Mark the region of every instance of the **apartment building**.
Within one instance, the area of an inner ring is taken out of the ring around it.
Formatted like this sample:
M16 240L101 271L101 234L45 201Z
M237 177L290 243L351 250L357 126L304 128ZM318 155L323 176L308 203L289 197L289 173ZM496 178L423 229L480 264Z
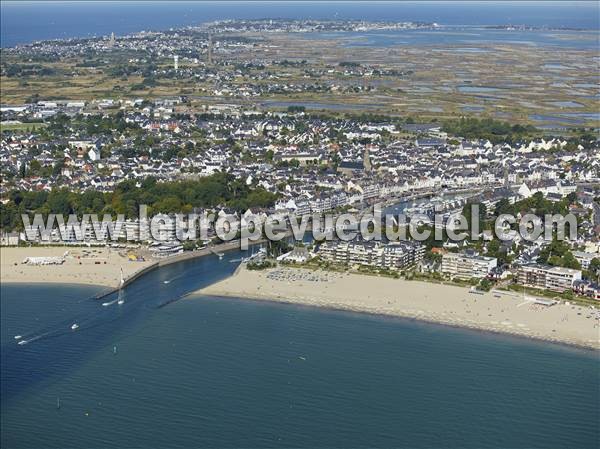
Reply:
M580 270L536 264L529 264L519 267L517 279L519 284L531 287L550 290L558 292L563 292L572 289L575 282L582 280L582 273Z
M465 279L478 278L484 278L488 276L493 269L497 267L497 259L473 254L457 253L447 253L443 255L441 269L442 273L453 278Z
M327 241L322 243L319 249L318 255L325 260L342 265L359 265L398 270L414 265L423 259L425 252L425 246L410 242L405 242L389 244L385 244L380 242L363 242Z
M581 251L572 251L573 255L575 258L580 264L582 269L586 270L589 269L589 268L591 261L595 258L599 258L600 260L600 254L596 253L592 253Z

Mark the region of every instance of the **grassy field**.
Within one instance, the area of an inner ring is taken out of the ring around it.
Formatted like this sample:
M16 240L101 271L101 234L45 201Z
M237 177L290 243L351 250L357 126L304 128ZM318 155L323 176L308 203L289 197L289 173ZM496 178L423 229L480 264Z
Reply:
M24 130L31 129L29 130L34 131L37 129L43 128L47 126L45 123L20 123L16 124L0 124L0 132L12 130Z

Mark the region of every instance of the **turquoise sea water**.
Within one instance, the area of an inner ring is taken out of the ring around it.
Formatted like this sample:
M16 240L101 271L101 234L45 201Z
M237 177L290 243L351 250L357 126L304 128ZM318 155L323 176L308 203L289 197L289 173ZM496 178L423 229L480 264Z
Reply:
M600 411L598 353L557 345L396 319L254 301L193 296L159 307L170 300L230 274L236 265L227 261L240 255L233 253L220 260L210 257L171 266L151 273L126 288L124 305L104 307L90 298L98 288L40 285L3 285L1 292L1 448L80 448L298 447L523 448L597 448ZM18 347L13 337L18 333L29 339L47 332L47 336ZM82 326L76 333L69 328L74 321Z

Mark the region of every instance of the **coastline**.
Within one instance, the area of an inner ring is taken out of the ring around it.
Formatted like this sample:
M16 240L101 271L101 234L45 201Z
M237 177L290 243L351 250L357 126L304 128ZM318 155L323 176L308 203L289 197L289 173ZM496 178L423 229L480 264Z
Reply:
M600 350L600 327L593 318L587 318L590 309L581 306L561 304L550 307L532 304L513 294L486 293L481 295L469 293L468 288L355 274L335 273L294 268L279 268L260 271L252 271L242 268L229 278L195 292L194 296L203 295L269 301L385 316L390 316L488 332L505 334L590 349Z
M131 283L150 270L176 263L211 255L213 251L226 252L239 249L240 243L238 240L219 244L212 247L199 250L185 252L161 259L153 259L146 250L130 251L123 249L110 249L105 247L57 246L0 247L0 283L36 283L94 285L111 289L109 293L120 286L121 275L120 271L123 267L124 286ZM58 265L29 265L21 263L26 257L61 257L68 251L64 264ZM146 258L142 261L129 261L127 254L142 252ZM250 246L261 244L265 241L261 239L250 243Z
M124 279L132 278L155 263L153 260L129 261L127 251L100 247L33 247L1 247L0 252L0 283L50 283L92 285L115 288L120 284L122 267ZM66 254L63 264L57 265L33 265L23 264L24 259L28 257L46 257L59 258Z
M364 275L297 268L275 268L262 271L250 271L242 263L231 277L185 296L205 295L267 301L410 319L450 326L512 335L591 349L600 350L600 323L588 316L592 313L588 307L560 304L550 307L533 304L514 292L490 292L483 294L471 294L467 288L455 286ZM125 253L105 248L25 247L9 248L3 247L1 251L1 283L35 283L92 285L105 288L97 297L102 298L119 287L121 265L126 284L132 282L149 271L163 266L212 254L211 249L188 252L164 259L139 262L129 261ZM68 249L69 253L62 265L27 265L20 263L26 257L61 257ZM236 249L238 243L231 242L213 247L221 252Z

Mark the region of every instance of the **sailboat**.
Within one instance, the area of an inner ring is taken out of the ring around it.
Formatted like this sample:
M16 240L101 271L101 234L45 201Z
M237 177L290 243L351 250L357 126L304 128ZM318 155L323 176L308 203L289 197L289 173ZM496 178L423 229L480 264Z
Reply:
M123 290L122 289L124 285L125 281L124 280L122 266L121 268L121 278L119 292L119 296L117 304L120 305L124 304L125 301L123 296L122 294Z

